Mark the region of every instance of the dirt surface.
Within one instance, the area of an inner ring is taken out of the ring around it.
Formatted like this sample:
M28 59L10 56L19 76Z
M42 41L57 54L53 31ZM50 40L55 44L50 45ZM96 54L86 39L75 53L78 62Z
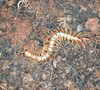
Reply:
M100 90L100 0L0 0L0 90ZM62 29L58 20L58 18L62 18L65 17L66 19L66 23L70 29L68 30L72 29L72 32L81 33L81 37L82 37L86 47L86 51L85 52L81 44L80 43L78 47L75 43L73 47L72 43L65 42L62 44L57 46L54 51L55 51L54 55L47 60L48 61L41 62L39 63L32 60L31 60L23 55L24 49L24 47L31 51L37 51L43 48L43 43L48 33L50 36L50 33Z

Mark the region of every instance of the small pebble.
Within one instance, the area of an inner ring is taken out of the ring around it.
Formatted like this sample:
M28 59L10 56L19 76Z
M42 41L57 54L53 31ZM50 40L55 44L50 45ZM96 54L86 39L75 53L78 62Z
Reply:
M70 74L70 67L65 67L65 70L66 76L69 72Z
M35 34L32 32L30 36L30 39L34 39L35 38Z
M48 11L44 11L44 14L47 15L49 14Z
M37 73L35 73L34 78L34 80L37 80L39 76L39 74Z
M46 80L47 76L46 73L43 73L42 76L42 80Z
M83 26L80 24L78 24L77 27L77 32L81 32L83 30Z
M71 23L73 19L71 15L67 15L67 22L70 23Z
M57 61L60 62L62 60L62 56L58 55L57 57Z
M56 69L57 65L57 61L55 60L53 60L53 65Z

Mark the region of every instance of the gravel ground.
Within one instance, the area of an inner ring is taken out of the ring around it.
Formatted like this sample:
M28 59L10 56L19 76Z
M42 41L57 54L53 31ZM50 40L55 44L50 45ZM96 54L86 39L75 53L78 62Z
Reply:
M100 90L100 0L0 0L0 90ZM59 45L55 48L55 52L53 56L46 61L45 62L41 62L39 63L31 60L25 57L22 53L24 50L23 48L25 47L31 51L34 50L39 51L37 50L42 49L45 38L48 33L61 29L60 24L57 20L59 18L63 18L61 17L66 17L66 22L73 32L81 33L84 42L86 46L86 51L84 51L83 47L80 46L82 45L77 46L77 45L74 46L70 43L65 42L61 45Z

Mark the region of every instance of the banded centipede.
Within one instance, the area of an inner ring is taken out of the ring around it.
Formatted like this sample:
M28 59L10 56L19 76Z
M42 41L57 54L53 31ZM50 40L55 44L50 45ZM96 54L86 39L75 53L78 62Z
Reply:
M24 55L32 60L35 60L39 62L44 61L51 57L54 52L54 50L57 44L61 42L63 40L67 41L66 40L68 41L68 44L70 40L73 44L74 43L78 44L78 43L82 44L82 45L85 51L86 49L86 47L84 43L83 42L83 38L80 37L80 33L76 35L76 34L75 32L72 36L72 30L70 29L69 28L66 22L66 17L62 17L64 18L58 18L58 21L62 22L59 24L62 25L62 26L64 30L62 30L56 31L51 33L51 35L48 35L46 39L45 41L44 39L43 48L40 52L33 51L35 52L32 53L26 49L25 50ZM70 33L68 33L68 28L70 31Z
M73 43L77 43L78 45L78 43L82 44L82 45L85 51L86 48L84 42L83 44L83 40L84 39L80 38L80 34L74 35L76 34L71 35L71 33L69 34L63 30L61 30L58 32L59 31L52 32L52 35L47 37L43 44L43 49L39 52L35 52L31 53L30 51L26 50L25 49L24 55L32 60L36 60L38 62L44 61L51 57L54 52L54 50L56 46L57 42L58 43L63 39L69 41L67 42L71 41Z

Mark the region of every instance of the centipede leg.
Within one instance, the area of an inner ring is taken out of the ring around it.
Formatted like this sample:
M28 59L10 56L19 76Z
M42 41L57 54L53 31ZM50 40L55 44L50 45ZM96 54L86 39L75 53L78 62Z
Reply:
M79 43L80 42L76 41L76 45L79 47L80 47Z
M79 38L81 34L82 33L78 33L76 37Z
M70 31L70 36L72 36L72 28ZM72 45L73 43L73 39L71 39ZM74 37L74 36L73 35L73 37Z
M76 34L76 30L73 34L73 37L78 36Z
M67 43L66 42L66 40L63 36L63 44Z
M68 45L70 43L69 40L70 39L67 39Z
M81 43L84 49L84 51L86 51L86 47L84 43L81 41Z
M72 29L70 29L70 35L72 35Z

